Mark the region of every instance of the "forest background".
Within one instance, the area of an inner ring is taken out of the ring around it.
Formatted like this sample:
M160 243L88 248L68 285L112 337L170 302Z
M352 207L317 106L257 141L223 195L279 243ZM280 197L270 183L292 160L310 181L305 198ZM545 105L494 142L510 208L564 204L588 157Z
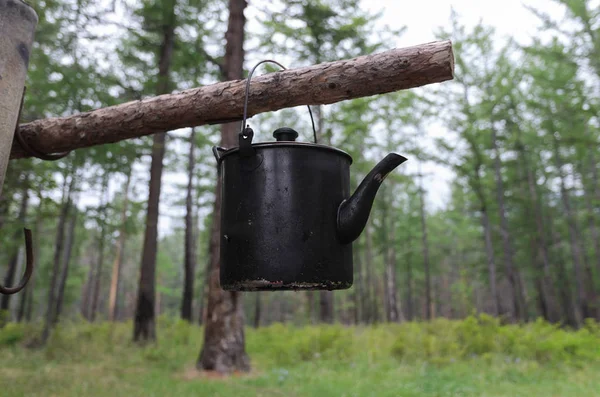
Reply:
M355 386L355 367L337 378L350 390L369 390L369 377L376 365L389 365L389 393L394 396L394 372L414 359L439 366L431 393L476 392L478 379L470 391L463 378L475 364L446 365L462 357L509 357L537 364L597 361L600 312L600 196L599 173L600 6L597 1L569 0L510 2L482 7L463 0L451 5L423 1L411 7L394 2L355 2L344 0L250 2L209 0L45 0L32 3L40 18L29 70L22 121L65 115L244 76L255 63L268 57L293 68L437 40L452 39L456 63L454 80L417 89L313 107L320 139L353 155L352 187L390 150L406 155L409 161L391 174L378 195L367 227L354 246L355 284L350 290L330 292L223 293L211 274L219 274L213 239L217 175L210 146L229 141L237 124L186 129L80 150L54 162L26 159L11 161L0 201L0 219L4 284L14 284L24 265L20 228L27 224L35 234L36 273L27 288L17 295L0 297L0 348L23 366L11 375L8 360L0 372L16 384L15 395L55 377L37 374L28 386L24 379L41 365L64 364L70 348L87 358L113 356L118 346L161 373L179 371L191 362L199 369L219 371L281 370L281 366L313 363L322 356L335 361L364 354L365 385ZM263 114L250 119L259 141L272 140L273 129L293 125L304 142L310 140L310 122L304 107ZM572 369L571 380L538 368L518 368L517 374L542 374L576 393L600 390L588 376L599 368L593 364ZM311 369L298 367L293 375L278 373L277 379L290 377L297 393L325 393L325 389L305 390ZM265 386L258 375L226 387L282 387L278 382ZM127 367L147 368L133 357ZM498 378L509 385L532 378L516 379ZM424 382L407 378L402 385L420 385ZM209 326L206 318L229 319ZM531 343L548 336L548 344ZM488 371L498 372L493 358ZM276 70L267 66L258 74ZM111 361L106 368L121 368Z

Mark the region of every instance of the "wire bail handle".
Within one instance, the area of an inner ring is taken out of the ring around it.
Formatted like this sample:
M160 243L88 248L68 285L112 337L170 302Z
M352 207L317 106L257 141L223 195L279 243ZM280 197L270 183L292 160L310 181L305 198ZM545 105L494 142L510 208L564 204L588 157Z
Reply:
M276 61L267 59L259 62L252 68L248 76L246 83L242 127L241 131L239 135L240 139L240 150L243 147L247 147L251 144L253 135L253 130L246 124L247 120L247 111L250 83L253 74L257 67L262 64L268 62L273 63L277 65L284 70L288 70L283 65ZM307 105L312 124L313 132L314 143L317 144L317 134L312 112L309 105Z

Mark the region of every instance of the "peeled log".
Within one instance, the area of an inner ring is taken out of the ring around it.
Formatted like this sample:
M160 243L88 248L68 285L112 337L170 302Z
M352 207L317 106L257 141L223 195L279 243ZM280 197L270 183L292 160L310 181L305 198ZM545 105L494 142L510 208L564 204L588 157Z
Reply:
M253 77L250 87L248 110L249 117L260 113L303 105L330 104L350 99L370 96L442 82L453 78L454 60L451 41L438 41L411 47L396 49L346 60L323 63L311 66L286 70ZM42 119L21 125L21 131L24 138L31 146L45 153L53 153L115 142L127 139L183 128L242 120L243 102L246 80L233 80L171 94L163 95L95 110L66 117ZM11 160L28 156L16 142L12 145Z

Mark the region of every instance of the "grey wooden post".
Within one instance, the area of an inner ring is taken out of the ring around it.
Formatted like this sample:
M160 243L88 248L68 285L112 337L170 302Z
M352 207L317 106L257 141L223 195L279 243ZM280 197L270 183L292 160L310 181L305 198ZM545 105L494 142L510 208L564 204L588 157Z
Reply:
M0 194L1 194L12 145L14 132L16 125L28 67L29 57L38 21L37 15L33 9L21 0L0 0Z

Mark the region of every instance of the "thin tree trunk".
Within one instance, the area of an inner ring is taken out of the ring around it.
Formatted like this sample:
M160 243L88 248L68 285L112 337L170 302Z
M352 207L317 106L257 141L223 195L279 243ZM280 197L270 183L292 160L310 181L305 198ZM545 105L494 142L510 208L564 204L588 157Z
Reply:
M366 244L366 249L364 253L365 257L366 277L366 281L367 287L366 292L367 310L365 310L365 319L368 324L376 323L379 321L378 314L378 307L376 297L376 281L373 272L374 272L373 265L373 253L372 230L372 225L371 221L368 221L364 231Z
M514 308L517 319L527 321L528 317L527 310L519 275L514 263L514 253L512 241L509 229L505 206L505 195L504 184L501 172L501 166L500 152L497 143L496 129L492 126L491 131L492 137L492 147L495 153L494 160L494 170L496 185L496 195L500 220L500 227L503 246L504 262L508 279L509 279L514 297Z
M310 324L315 324L314 308L315 304L314 301L315 291L306 291L307 303L307 310L308 320Z
M596 203L594 201L600 199L600 193L598 183L598 175L594 150L588 150L588 164L592 174L591 183L591 187L586 188L586 184L583 180L583 163L581 172L582 178L582 183L584 187L584 198L587 211L588 227L590 231L594 249L596 268L596 275L597 279L600 279L600 232L598 231L598 227L596 223L597 217L595 209ZM600 313L600 308L598 308L598 312Z
M184 265L184 285L181 308L181 318L192 323L192 309L196 261L195 242L195 228L193 220L193 203L192 199L193 187L194 167L195 129L192 129L190 136L190 145L188 157L188 180L186 200L185 233L185 241L184 248L185 252Z
M211 236L211 248L210 252L211 268L208 287L207 319L205 324L204 343L197 364L197 368L203 370L212 370L222 373L230 373L234 371L250 371L250 360L245 350L244 316L241 292L222 291L219 284L220 250L221 193L222 182L219 174L217 181ZM226 36L226 46L223 69L225 73L224 80L235 80L243 77L244 43L244 33L245 21L244 10L247 5L246 0L229 0L229 18ZM230 147L235 146L235 139L240 130L240 123L226 123L221 126L221 146Z
M557 306L556 297L550 264L547 245L541 204L538 196L536 179L534 173L529 164L527 154L521 146L519 150L527 180L529 197L532 203L536 228L535 245L538 258L533 260L535 264L541 262L541 266L537 266L541 274L539 275L538 284L540 304L544 318L548 321L554 323L560 321L560 311Z
M385 188L383 206L383 229L383 233L386 238L386 242L387 248L385 252L385 266L384 291L385 295L384 300L386 311L386 320L389 322L401 322L402 312L399 308L399 302L397 296L396 263L396 255L395 226L393 218L389 212L389 206L391 202L390 192L392 193L389 188Z
M419 165L419 176L420 180L419 193L419 209L422 232L422 245L425 276L425 307L426 305L425 313L425 317L428 321L432 319L432 302L431 283L428 239L426 221L425 202L424 200L425 192L422 186L422 176L420 173L420 162Z
M496 282L497 277L496 274L496 268L492 240L490 224L486 203L481 203L482 206L481 211L481 221L484 232L485 247L487 260L490 289L490 293L492 297L492 315L497 316L500 312L500 305Z
M144 240L134 323L134 341L152 341L156 339L155 307L156 265L159 206L161 187L161 180L163 169L163 161L165 153L166 133L162 132L153 135L152 157L150 171L149 192ZM164 20L169 21L162 26L162 38L158 66L158 75L157 94L166 94L169 89L169 76L175 39L175 31L176 23L175 10L176 0L172 0L169 4L171 8L165 11Z
M406 298L406 319L409 321L413 321L415 312L414 308L413 295L413 284L412 261L412 235L409 234L405 240L405 247L406 255L405 259L406 267L406 276L405 280Z
M15 276L18 264L21 240L21 231L19 230L15 235L13 240L18 243L17 244L11 257L7 271L4 280L4 285L9 287L12 286L15 281ZM18 217L19 223L25 223L29 198L29 175L26 173L22 188L21 199ZM8 311L10 306L10 299L12 295L2 295L0 302L0 311Z
M394 226L392 223L389 233L389 238L387 251L386 270L387 299L388 314L386 319L390 322L396 322L403 321L402 316L402 312L399 308L400 304L397 297L397 290L396 271L397 261L396 263L395 236Z
M101 286L102 272L104 261L104 257L105 251L104 247L106 238L107 208L109 199L108 198L108 194L109 174L106 170L102 182L101 203L100 214L99 212L98 220L100 224L100 234L98 242L98 255L94 273L92 288L90 314L90 321L94 323L99 305L99 299Z
M2 229L8 215L12 197L7 195L5 190L4 191L0 193L0 230Z
M261 319L261 293L259 292L255 292L255 301L254 322L254 328L258 328L260 327Z
M584 318L590 317L590 309L588 305L588 293L582 267L583 265L583 253L579 243L580 239L578 229L571 206L569 195L565 183L565 178L562 169L563 163L559 151L557 138L553 138L553 142L555 163L559 176L560 183L561 199L567 220L569 239L575 275L576 293L576 305L579 307Z
M558 277L561 281L559 289L562 306L562 310L565 315L568 324L574 328L578 328L582 323L582 318L581 307L577 303L573 296L571 289L571 281L565 265L565 259L560 251L562 237L552 226L551 220L548 220L547 224L550 225L551 230L550 231L553 241L553 245L557 247L556 259L558 266Z
M200 287L200 291L199 295L200 299L198 313L199 313L198 324L203 325L205 321L206 311L207 291L211 270L211 257L212 241L209 237L208 246L206 252L208 253L208 257L205 261L205 266L204 271L202 276L203 280ZM195 222L196 226L198 226L198 222Z
M82 317L89 321L90 321L90 310L91 306L90 304L93 290L94 280L94 265L90 263L86 280L82 288L82 296L81 305L80 309Z
M51 328L54 323L56 303L56 286L60 270L60 260L62 255L65 229L66 218L70 208L70 187L75 177L74 173L70 174L71 182L70 184L67 183L66 176L63 188L63 196L62 200L63 204L60 213L58 221L55 245L52 271L51 276L51 280L48 289L48 293L47 308L45 316L45 322L41 340L44 345L46 343L50 335Z
M320 306L320 320L322 323L326 323L330 324L334 322L334 315L333 311L334 305L334 299L332 291L319 291L320 303L319 308Z
M206 293L209 280L210 272L211 259L209 258L206 262L206 264L203 277L205 277L201 285L199 295L200 299L198 313L199 313L198 324L203 325L205 321L205 303L207 298ZM210 247L209 250L210 252Z
M121 268L123 263L125 250L124 249L127 235L126 231L127 213L129 201L129 189L133 171L131 168L127 174L126 183L123 192L123 206L121 211L119 237L117 241L115 260L114 259L112 270L109 298L109 314L108 312L109 321L113 322L117 320L118 316L119 284L121 273Z
M69 269L75 237L75 231L77 215L77 211L73 211L69 224L67 237L61 272L61 278L59 284L55 316L53 320L55 324L57 323L61 313L64 301L64 294L68 277Z
M480 175L481 169L483 162L481 155L476 145L473 141L469 141L473 153L476 159L476 163L473 170L474 174L470 184L479 201L481 214L481 221L484 234L485 248L488 270L490 293L492 297L492 315L497 316L502 312L501 300L497 286L497 271L492 239L491 227L489 217L488 209Z

